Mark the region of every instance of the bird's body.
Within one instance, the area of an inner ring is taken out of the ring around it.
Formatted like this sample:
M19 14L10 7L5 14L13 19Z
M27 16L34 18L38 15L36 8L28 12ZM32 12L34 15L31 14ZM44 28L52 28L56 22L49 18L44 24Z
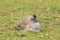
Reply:
M37 16L31 16L29 17L28 17L20 21L19 22L17 29L21 30L25 30L37 32L41 31L42 28L41 25L36 17Z

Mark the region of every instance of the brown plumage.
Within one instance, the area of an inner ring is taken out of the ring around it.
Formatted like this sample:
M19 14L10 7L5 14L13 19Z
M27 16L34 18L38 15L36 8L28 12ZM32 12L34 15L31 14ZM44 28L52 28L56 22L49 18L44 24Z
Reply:
M19 21L18 25L16 29L20 30L27 29L29 27L30 27L31 24L35 21L36 17L36 15L32 15L34 16L30 16Z

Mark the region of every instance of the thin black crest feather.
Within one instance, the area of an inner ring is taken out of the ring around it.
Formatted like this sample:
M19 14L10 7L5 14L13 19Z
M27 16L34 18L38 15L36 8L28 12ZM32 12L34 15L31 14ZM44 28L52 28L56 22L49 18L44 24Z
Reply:
M33 16L35 19L37 17L34 13Z

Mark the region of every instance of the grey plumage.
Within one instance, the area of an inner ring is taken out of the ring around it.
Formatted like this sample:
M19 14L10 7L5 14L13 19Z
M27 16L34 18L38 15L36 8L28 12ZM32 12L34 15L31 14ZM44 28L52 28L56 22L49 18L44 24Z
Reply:
M38 32L42 30L42 28L40 24L41 23L36 22L35 23L31 23L33 24L28 28L25 30L31 31Z

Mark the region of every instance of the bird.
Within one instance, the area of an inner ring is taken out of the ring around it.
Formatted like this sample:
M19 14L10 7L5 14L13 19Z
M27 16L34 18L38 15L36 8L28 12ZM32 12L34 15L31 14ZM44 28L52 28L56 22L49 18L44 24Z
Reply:
M18 24L16 29L19 30L25 30L29 31L38 32L42 30L42 27L39 21L40 20L38 20L36 15L31 15L33 16L30 16L26 18L25 17L22 21L21 19Z

